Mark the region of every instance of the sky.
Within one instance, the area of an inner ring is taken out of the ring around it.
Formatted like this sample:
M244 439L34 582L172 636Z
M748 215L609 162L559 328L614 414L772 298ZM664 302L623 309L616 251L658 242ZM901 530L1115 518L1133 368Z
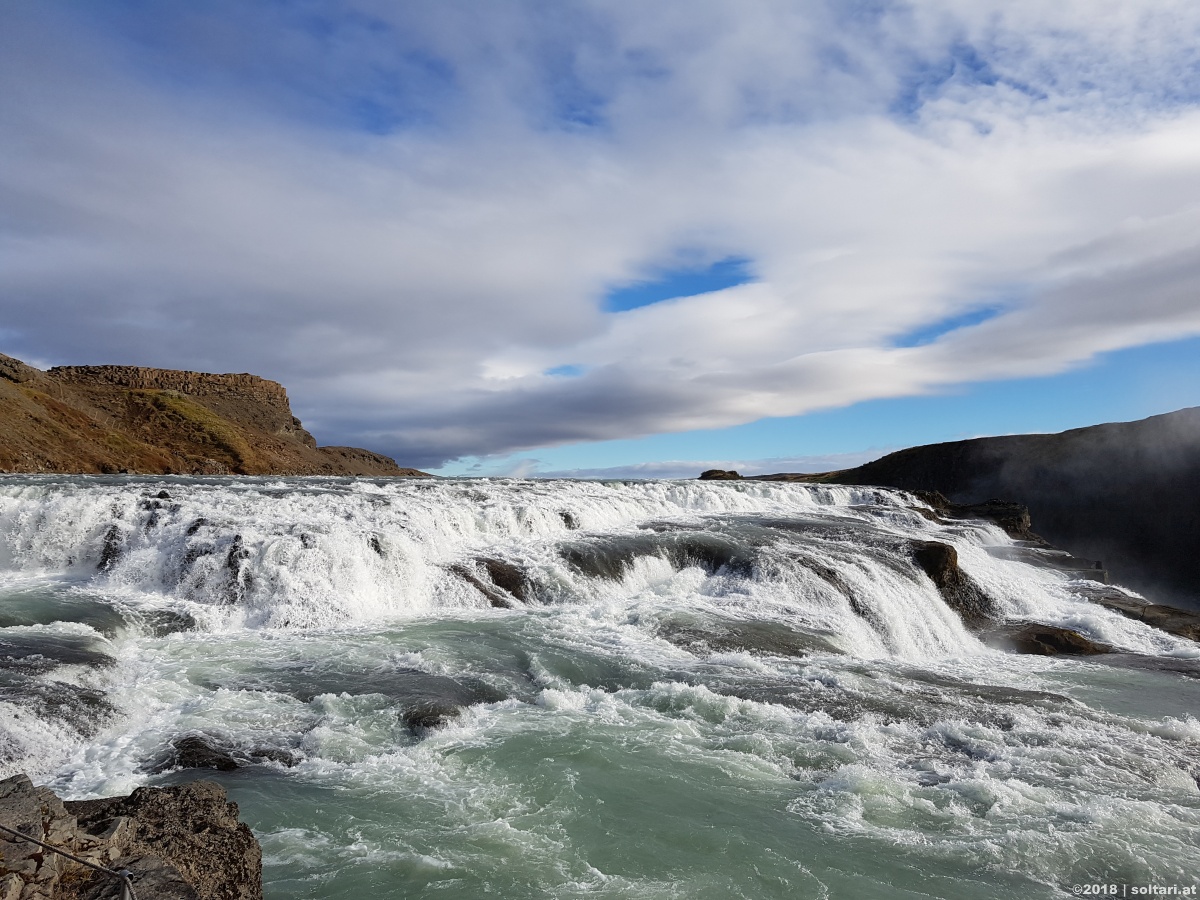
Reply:
M124 364L263 375L286 385L295 411L321 443L361 445L438 474L686 478L712 466L752 473L841 469L905 446L981 435L1058 430L1200 406L1200 5L1191 0L921 0L552 0L401 2L394 0L7 1L0 5L0 350L34 365Z

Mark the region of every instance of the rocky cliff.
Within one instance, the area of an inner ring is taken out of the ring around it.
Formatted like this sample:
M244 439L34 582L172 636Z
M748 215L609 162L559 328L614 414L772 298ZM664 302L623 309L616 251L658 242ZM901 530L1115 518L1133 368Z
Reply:
M109 871L127 871L140 900L262 900L261 848L248 826L239 822L237 805L228 801L224 789L215 783L202 781L166 788L143 787L124 797L63 803L51 790L34 786L24 774L0 781L0 823ZM120 883L107 875L9 833L0 833L0 900L97 900L120 897Z
M854 469L817 475L772 475L764 479L887 486L916 491L937 491L956 503L972 504L996 497L1027 505L1036 533L1079 556L1101 559L1115 580L1149 596L1200 609L1200 408L1192 408L1133 422L1104 424L1057 433L983 438L908 448ZM712 479L737 473L704 473Z
M286 391L280 384L249 374L214 374L124 366L65 366L42 371L0 353L0 471L38 473L240 474L397 476L427 474L399 467L388 457L353 447L320 447L292 413Z

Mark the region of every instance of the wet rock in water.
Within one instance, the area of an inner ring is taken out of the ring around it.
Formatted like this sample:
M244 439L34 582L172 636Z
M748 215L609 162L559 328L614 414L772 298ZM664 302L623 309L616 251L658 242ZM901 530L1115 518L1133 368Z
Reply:
M996 523L1011 537L1044 545L1045 541L1031 531L1032 523L1029 509L1024 504L996 499L990 499L977 503L963 504L953 503L938 491L917 491L913 493L936 512L935 521L939 517L950 519L984 519ZM924 515L924 511L916 510Z
M1075 580L1084 580L1107 584L1109 576L1101 561L1078 558L1067 552L1044 544L1032 545L1027 541L1019 545L1007 546L991 546L984 548L988 554L996 558L1019 562L1036 567L1059 572Z
M531 596L531 585L528 577L523 570L514 564L499 559L489 558L482 558L479 562L494 585L505 591L522 602L527 602Z
M570 530L577 530L581 527L577 517L569 511L561 510L558 514L565 527Z
M458 680L444 676L431 675L424 673L414 673L408 685L407 696L399 696L400 717L404 724L418 735L427 730L441 727L460 715L462 709L476 704L496 702L504 699L504 695L485 683L472 680Z
M710 469L701 473L698 480L739 480L743 478L737 471L733 470Z
M1108 665L1119 667L1164 673L1197 679L1200 679L1200 659L1154 656L1130 653L1114 652L1096 657L1096 661Z
M46 672L63 665L79 665L97 667L106 667L114 664L114 658L91 647L92 640L88 638L40 634L35 633L26 635L7 635L0 638L0 668L17 668L27 672Z
M603 538L592 542L565 544L559 548L559 555L573 570L586 577L618 581L622 579L638 555L650 555L653 550L651 545L637 538Z
M196 619L188 613L171 610L146 610L138 613L139 624L151 635L155 637L164 637L171 634L197 630L198 624Z
M753 573L756 550L733 538L724 535L688 530L651 531L636 535L607 536L589 541L563 544L558 553L573 570L587 577L618 581L623 578L639 557L657 557L667 560L675 570L695 566L704 569L709 575L726 574L748 577Z
M1116 587L1081 586L1076 590L1090 601L1172 634L1200 642L1200 616L1197 612L1151 602L1137 596L1127 593Z
M994 627L980 635L984 642L999 649L1013 650L1018 653L1036 655L1094 655L1111 653L1113 647L1096 642L1073 630L1061 627L1037 623L1017 622Z
M224 565L228 578L225 593L225 601L231 604L240 602L244 599L247 589L253 584L250 574L244 565L251 558L251 552L245 547L243 537L239 534L234 536L226 556Z
M441 727L461 714L462 709L478 704L497 702L505 699L504 694L482 682L451 679L447 677L425 675L421 682L425 692L424 696L403 700L401 716L402 720L410 729L419 734L426 730Z
M724 573L745 577L752 575L754 563L754 551L745 547L737 540L720 535L697 532L671 535L664 545L667 557L676 568L698 566L711 575Z
M259 747L250 751L249 755L252 759L269 761L278 763L287 768L293 768L301 762L301 756L287 749L272 747Z
M441 727L460 715L461 709L458 705L444 700L425 700L418 703L402 711L401 718L405 725L411 730L419 734L424 731Z
M451 572L457 575L485 596L492 607L510 609L514 607L513 600L493 585L486 582L468 567L460 565L450 566Z
M179 769L214 769L220 771L231 771L256 762L276 762L288 768L297 766L303 757L285 748L266 746L259 746L249 750L232 747L209 735L191 734L172 741L168 751L147 767L153 775Z
M797 630L781 623L762 621L742 621L726 619L710 621L669 619L662 622L657 629L658 635L673 644L691 652L719 652L742 651L758 654L788 657L802 657L812 653L842 653L839 649L823 636Z
M153 765L150 771L155 774L174 769L190 769L207 768L222 771L229 771L239 768L239 763L228 750L222 747L208 735L192 734L172 741L170 751L166 759Z
M115 523L108 527L105 533L98 567L100 571L107 572L118 562L123 552L123 543L121 530Z
M418 734L425 730L440 727L461 714L462 709L478 704L496 702L504 699L504 695L482 683L462 683L446 677L438 683L439 691L430 691L428 696L403 700L400 716L405 725Z
M232 573L236 574L240 569L242 564L250 558L250 552L244 545L243 537L239 534L234 536L226 556L226 568Z
M957 612L968 627L978 629L1001 618L1001 613L995 602L983 592L959 565L957 551L950 545L938 542L914 542L912 550L914 562L929 576L948 605Z
M1196 641L1200 641L1200 614L1190 611L1162 604L1149 604L1142 611L1141 620L1148 624L1170 633Z
M242 679L213 685L235 690L273 690L289 694L305 704L324 694L344 694L355 696L376 694L386 697L402 710L417 709L426 703L444 703L456 708L504 700L507 695L483 681L467 676L452 677L403 668L390 668L367 671L315 671L310 668L297 667L249 674Z
M65 723L84 737L94 736L99 730L117 711L103 691L81 687L76 684L27 676L22 671L0 670L0 702L8 703L39 720ZM14 719L22 714L14 712Z
M532 583L527 574L515 564L495 558L479 558L473 561L473 566L459 564L451 567L452 571L486 596L493 607L502 608L513 608L517 602L526 603L532 598Z

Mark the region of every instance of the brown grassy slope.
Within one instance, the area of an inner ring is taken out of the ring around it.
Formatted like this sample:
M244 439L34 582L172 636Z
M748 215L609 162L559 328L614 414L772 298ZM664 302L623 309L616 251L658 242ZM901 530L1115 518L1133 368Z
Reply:
M427 474L397 466L391 458L356 448L322 448L292 415L285 390L276 383L248 375L221 375L128 367L64 367L42 372L0 353L0 472L190 474L357 475L387 476Z

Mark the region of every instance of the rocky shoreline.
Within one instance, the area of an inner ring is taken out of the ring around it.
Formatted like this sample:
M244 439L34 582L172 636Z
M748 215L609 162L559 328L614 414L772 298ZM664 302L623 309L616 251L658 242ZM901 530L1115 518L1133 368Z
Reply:
M36 786L23 773L0 781L0 823L112 871L127 870L139 900L262 900L261 848L248 826L239 821L237 804L228 801L224 789L213 782L201 781L165 788L143 787L124 797L64 802L49 789ZM33 843L0 832L0 900L105 900L120 897L121 882Z

